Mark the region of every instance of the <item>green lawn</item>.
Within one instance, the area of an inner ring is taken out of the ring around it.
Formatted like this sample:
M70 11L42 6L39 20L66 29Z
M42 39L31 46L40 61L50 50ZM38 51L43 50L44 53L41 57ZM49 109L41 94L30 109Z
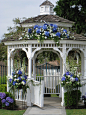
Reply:
M55 94L51 94L51 97L60 97Z
M69 115L86 115L86 109L66 109L66 114Z
M26 110L10 110L0 109L0 115L23 115Z

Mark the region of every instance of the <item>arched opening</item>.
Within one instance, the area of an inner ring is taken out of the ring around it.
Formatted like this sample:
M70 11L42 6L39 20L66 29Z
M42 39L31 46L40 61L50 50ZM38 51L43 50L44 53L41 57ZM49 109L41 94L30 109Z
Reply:
M34 71L34 66L32 70L33 70L33 76L35 80L39 81L44 80L44 94L53 94L60 95L61 91L60 85L60 81L59 83L61 77L60 73L60 69L63 67L60 68L61 62L60 64L61 60L60 62L61 58L60 53L52 49L42 49L38 51L37 51L34 56L33 60L35 63L35 69Z
M74 49L70 50L66 59L66 61L67 69L70 70L71 73L75 73L77 75L79 73L81 73L80 78L81 84L82 84L84 77L84 68L85 70L84 65L84 53L79 49ZM83 95L85 93L84 89L84 85L81 85L83 86L79 88Z
M23 73L27 75L28 75L28 59L26 53L26 52L21 49L15 49L15 50L11 52L10 59L10 75L12 75L12 72L15 71L16 68L16 70L19 69L17 70L22 69ZM22 68L23 66L23 70Z

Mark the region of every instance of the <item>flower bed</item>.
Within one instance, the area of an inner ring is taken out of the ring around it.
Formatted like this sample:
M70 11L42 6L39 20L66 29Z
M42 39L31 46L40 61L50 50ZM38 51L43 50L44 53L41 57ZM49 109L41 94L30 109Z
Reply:
M13 109L14 104L15 104L14 98L11 93L5 92L1 93L3 92L0 92L0 108Z

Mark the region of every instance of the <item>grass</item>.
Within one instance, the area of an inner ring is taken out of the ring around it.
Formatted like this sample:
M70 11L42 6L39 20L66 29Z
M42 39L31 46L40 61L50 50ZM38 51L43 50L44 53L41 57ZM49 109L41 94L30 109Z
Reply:
M26 110L10 110L0 109L0 115L23 115Z
M86 115L86 109L66 109L66 114L69 115Z
M51 94L51 97L60 97L55 94Z

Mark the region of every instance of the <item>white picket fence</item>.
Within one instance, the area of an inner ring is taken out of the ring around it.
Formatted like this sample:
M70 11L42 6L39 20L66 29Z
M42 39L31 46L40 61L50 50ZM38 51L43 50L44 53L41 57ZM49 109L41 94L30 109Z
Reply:
M27 88L27 92L24 96L23 98L23 93L22 89L18 91L19 90L16 90L15 95L15 100L20 101L25 101L27 104L27 106L32 106L34 104L40 107L43 107L44 103L44 95L43 97L44 91L43 92L44 88L44 82L42 79L41 83L41 85L39 81L36 81L32 79L34 81L32 82L36 85L34 87L33 85L30 81L29 83L30 84L28 84L30 88ZM31 80L31 79L28 79L28 81Z

